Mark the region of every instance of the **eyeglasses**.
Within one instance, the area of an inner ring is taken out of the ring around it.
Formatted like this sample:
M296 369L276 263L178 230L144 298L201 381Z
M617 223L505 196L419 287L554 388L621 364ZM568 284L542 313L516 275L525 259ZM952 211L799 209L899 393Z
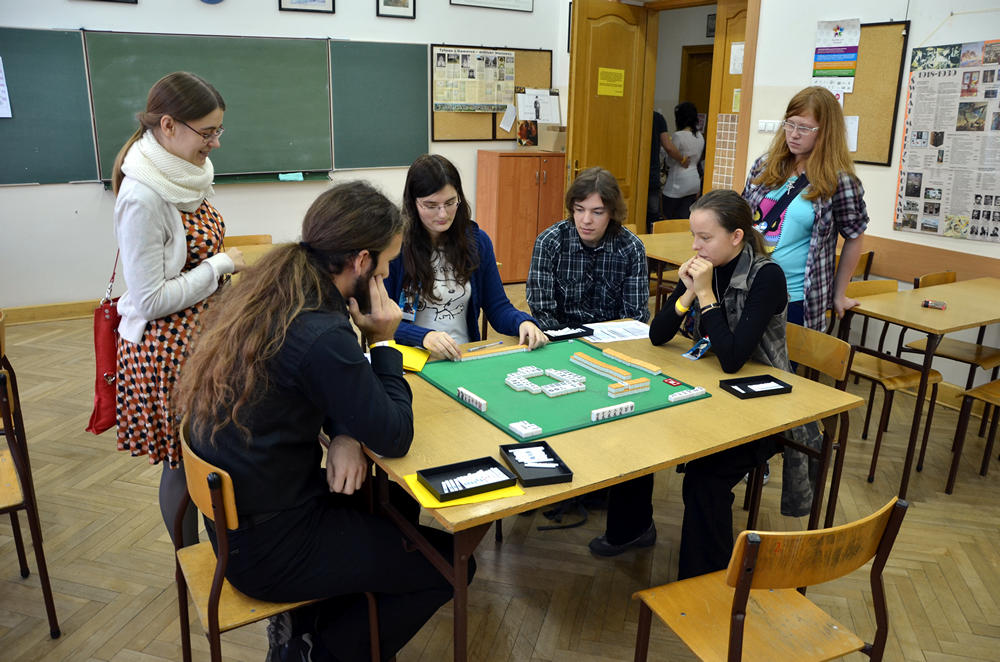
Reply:
M802 125L798 125L787 121L782 121L785 132L791 134L798 132L804 135L816 134L820 128L816 127L810 127Z
M440 204L423 202L424 201L417 201L417 205L424 210L430 212L438 212L442 210L450 211L456 208L460 202L460 198L455 198Z
M218 138L224 133L225 129L221 126L217 129L210 131L202 132L192 127L185 122L180 120L176 120L197 134L202 138L205 143L209 143L214 139Z

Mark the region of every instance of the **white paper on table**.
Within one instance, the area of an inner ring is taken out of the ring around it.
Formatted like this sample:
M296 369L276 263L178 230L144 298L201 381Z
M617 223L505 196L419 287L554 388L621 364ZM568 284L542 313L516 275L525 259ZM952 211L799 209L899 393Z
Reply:
M12 113L10 99L6 82L3 65L2 58L0 58L0 118L12 118Z
M744 50L745 45L744 42L732 42L729 66L729 74L740 75L743 73Z
M509 132L511 129L516 118L516 109L513 104L507 104L506 109L499 125L502 130Z
M594 342L611 342L642 339L648 339L649 328L647 324L634 320L593 323L586 325L593 329L593 334L587 338Z
M859 124L859 116L845 116L845 122L847 130L847 140L849 152L857 152L857 147Z

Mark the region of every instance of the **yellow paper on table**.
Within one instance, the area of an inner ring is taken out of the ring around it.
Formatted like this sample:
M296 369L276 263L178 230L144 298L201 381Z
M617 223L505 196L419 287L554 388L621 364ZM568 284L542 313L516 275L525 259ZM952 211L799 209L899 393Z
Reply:
M524 490L516 484L512 486L475 495L442 502L440 501L418 481L417 474L404 475L404 479L421 505L426 508L438 508L477 503L514 496L524 495Z
M402 353L404 370L415 372L421 371L429 357L430 353L427 349L397 344L396 349Z

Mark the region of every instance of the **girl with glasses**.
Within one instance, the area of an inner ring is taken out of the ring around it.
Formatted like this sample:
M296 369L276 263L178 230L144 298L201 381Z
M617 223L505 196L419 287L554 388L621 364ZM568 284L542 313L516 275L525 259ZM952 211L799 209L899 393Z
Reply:
M403 318L394 338L399 343L427 348L437 358L460 359L460 344L481 340L477 323L481 311L485 311L489 323L501 334L519 337L520 342L533 349L546 343L547 339L531 316L515 308L506 296L499 274L491 240L471 218L458 171L452 163L440 155L423 155L409 167L403 194L403 212L408 224L400 257L392 261L385 284L388 294L403 308Z
M754 212L755 228L762 233L768 250L785 273L789 297L788 320L816 330L825 330L825 311L832 308L838 319L858 302L846 297L845 292L862 250L862 237L868 223L863 187L855 174L847 143L843 111L832 93L822 87L809 87L796 94L787 106L782 127L767 153L758 159L750 171L743 194ZM836 257L838 234L845 239L839 264Z
M157 81L149 92L145 111L138 114L140 126L117 154L111 183L115 193L114 224L123 274L128 288L117 303L120 317L117 359L117 448L135 455L147 455L151 464L163 463L159 492L160 508L168 531L173 532L173 517L186 490L172 390L191 344L200 329L200 319L224 278L245 266L242 254L236 247L223 252L224 222L207 198L212 195L213 167L208 154L219 145L226 102L213 86L193 73L175 72ZM192 507L185 518L184 544L197 542L197 520Z

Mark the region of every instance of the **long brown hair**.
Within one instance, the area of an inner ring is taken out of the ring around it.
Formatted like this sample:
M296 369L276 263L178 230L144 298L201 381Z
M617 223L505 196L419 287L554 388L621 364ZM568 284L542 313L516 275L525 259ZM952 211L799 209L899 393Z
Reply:
M699 197L690 207L690 211L701 210L713 212L719 225L730 234L738 229L743 231L743 243L750 242L757 255L766 255L762 235L753 228L753 215L749 204L737 192L727 189L716 189Z
M158 126L162 117L168 115L176 120L187 122L202 118L218 108L224 110L226 106L221 94L209 83L195 74L181 71L168 74L156 82L149 91L145 111L137 114L140 126L120 150L114 162L112 177L112 188L116 195L124 177L121 168L125 156L131 147L147 130L151 130Z
M814 117L819 127L814 146L807 159L805 172L810 184L803 198L810 200L831 198L838 188L840 172L855 177L854 165L848 151L846 139L846 127L842 109L833 94L825 88L816 86L803 89L790 100L784 116L785 120L793 116L800 116L807 112ZM764 169L753 183L774 189L779 188L795 171L795 156L789 151L783 130L778 132L771 144Z
M410 294L417 293L426 300L433 300L434 274L431 259L435 249L430 236L420 219L416 199L432 195L450 184L458 194L458 204L452 225L439 238L437 248L443 252L446 261L454 271L455 280L462 285L467 283L472 273L479 265L478 246L468 240L471 223L471 210L464 194L459 173L453 164L442 155L426 154L417 158L408 170L403 196L403 212L408 221L407 231L401 252L404 266L403 289Z
M324 308L344 309L344 302L331 276L342 272L351 259L363 250L368 250L374 263L391 240L403 231L404 223L397 207L376 189L364 182L346 182L327 190L314 201L304 217L301 243L277 246L241 275L240 281L214 302L204 319L203 329L183 369L175 395L179 410L188 414L196 433L213 441L216 433L231 423L249 440L248 409L268 386L267 364L280 350L292 323L299 314Z
M615 176L609 171L603 168L595 166L582 171L570 185L565 195L564 204L571 220L573 216L573 208L576 203L581 202L594 193L598 194L609 214L609 222L606 232L607 236L614 236L620 229L627 216L627 207Z

